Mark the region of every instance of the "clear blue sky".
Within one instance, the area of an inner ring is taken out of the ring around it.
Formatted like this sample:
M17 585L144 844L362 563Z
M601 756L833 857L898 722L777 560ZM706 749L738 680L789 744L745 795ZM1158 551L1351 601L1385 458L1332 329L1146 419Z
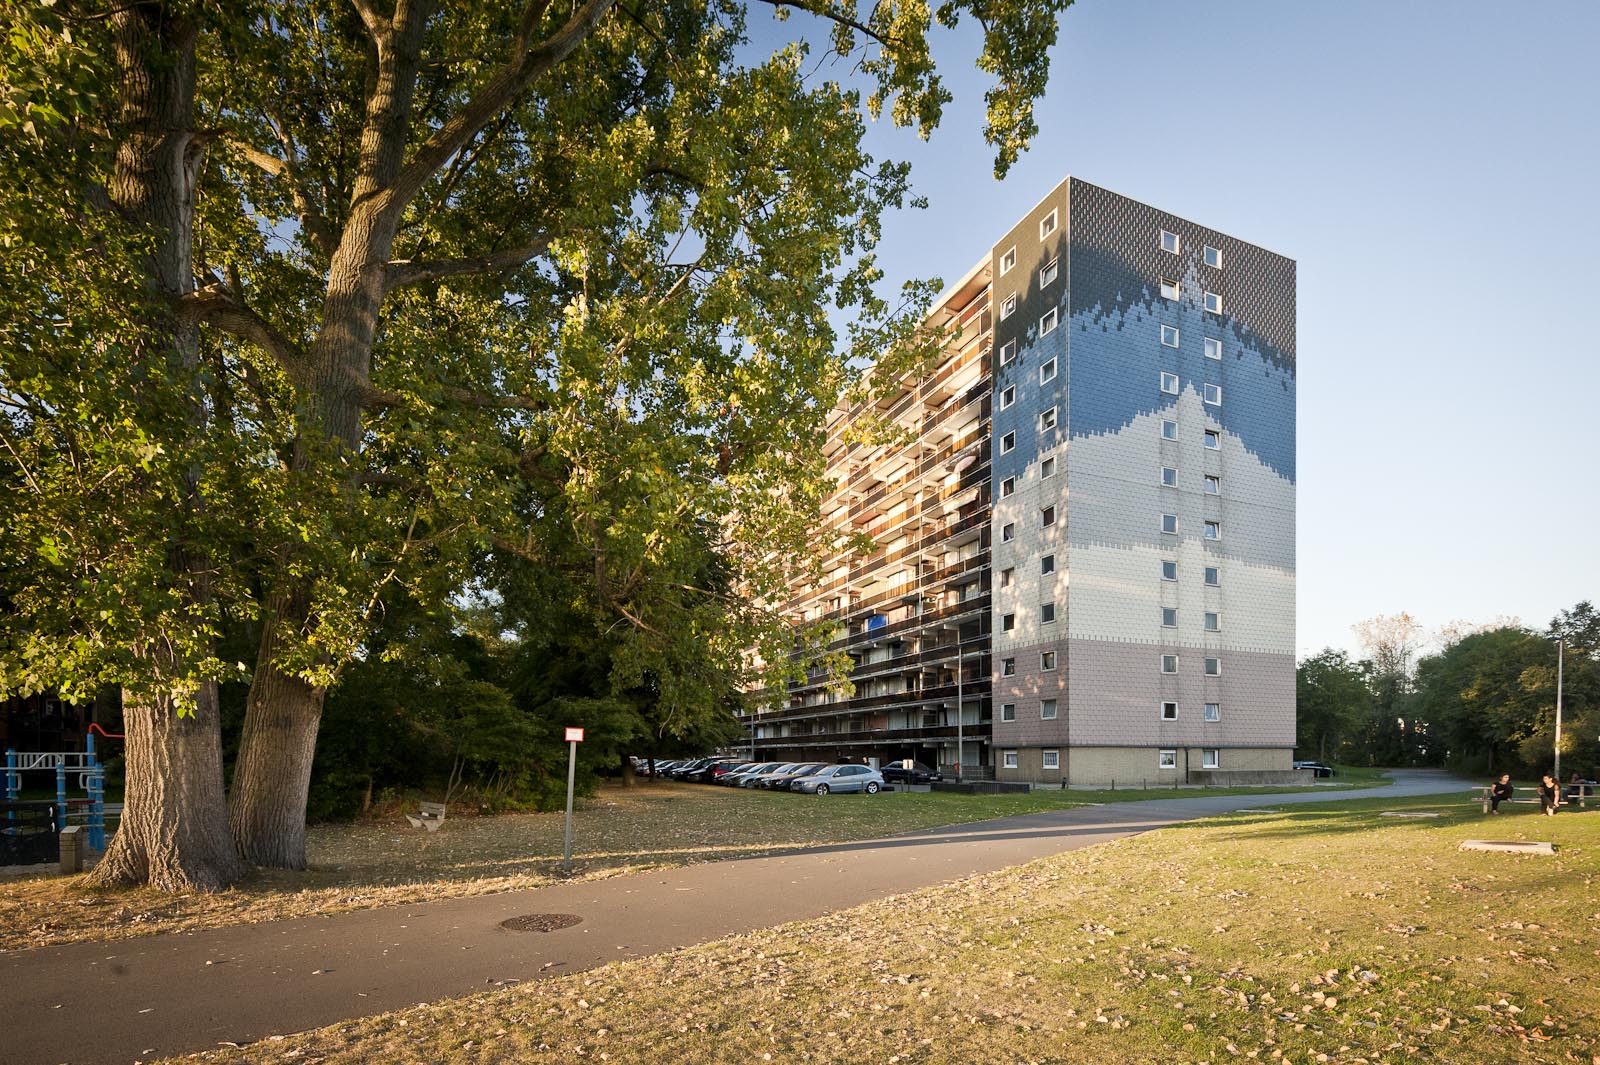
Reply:
M1000 186L981 138L983 77L970 66L977 45L970 29L945 40L941 66L958 98L929 145L882 122L871 134L877 155L912 160L914 183L932 204L891 221L880 254L891 280L937 273L952 282L1047 191L1069 173L1297 259L1299 266L1298 646L1303 656L1327 645L1354 647L1351 623L1378 613L1410 612L1425 625L1513 616L1536 627L1582 598L1600 599L1600 483L1593 468L1600 446L1600 279L1591 269L1600 250L1600 4L1593 0L1286 3L1281 0L1083 0L1065 13L1035 145Z

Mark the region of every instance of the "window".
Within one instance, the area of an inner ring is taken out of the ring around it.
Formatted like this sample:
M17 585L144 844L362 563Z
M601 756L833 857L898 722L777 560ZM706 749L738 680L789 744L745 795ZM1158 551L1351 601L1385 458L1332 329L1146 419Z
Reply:
M1008 769L1014 769L1018 768L1018 752L1015 750L1006 750L1002 752L1002 767Z
M1002 529L1002 542L1011 542L1015 537L1015 523L1006 523Z
M1040 670L1047 672L1056 670L1057 651L1042 651L1040 657Z
M1164 278L1159 280L1159 290L1162 297L1169 300L1178 300L1180 295L1180 286L1177 281L1169 280Z
M1218 567L1211 566L1204 568L1204 581L1205 585L1215 587L1220 586L1219 571Z
M1057 716L1057 699L1045 699L1041 701L1041 720L1054 720Z
M1159 751L1158 766L1161 769L1177 769L1177 750L1164 749Z
M1222 298L1219 294L1210 292L1204 292L1204 306L1206 311L1217 314L1221 314L1223 307Z
M1176 581L1178 578L1178 563L1174 560L1163 560L1161 563L1161 579L1165 581Z
M1164 371L1160 373L1159 380L1160 391L1165 394L1176 395L1179 393L1179 379L1177 375L1173 373Z
M1058 260L1053 258L1040 270L1040 287L1042 288L1052 283L1058 277Z
M1042 459L1040 463L1040 475L1042 479L1051 477L1055 471L1055 457L1048 457Z
M1054 572L1055 568L1055 560L1053 554L1047 554L1040 557L1040 571L1041 575L1048 575Z
M1171 487L1177 487L1178 479L1178 472L1175 468L1167 467L1161 467L1160 482L1162 486Z
M1046 770L1059 770L1059 750L1055 749L1051 749L1042 751L1042 768Z
M1000 350L1000 364L1003 366L1008 364L1014 359L1016 350L1016 341L1012 339L1003 344Z
M1004 454L1008 453L1015 448L1015 431L1004 434L1001 440L1001 453Z
M1054 232L1057 226L1057 209L1052 209L1049 214L1042 219L1039 226L1039 234L1041 239L1047 237Z
M1039 319L1039 329L1041 337L1054 331L1057 326L1059 313L1058 308L1051 308Z
M1056 517L1056 509L1054 505L1050 505L1041 509L1041 527L1050 527L1055 523Z
M1176 608L1168 607L1161 607L1161 623L1162 627L1177 628L1177 612Z
M1000 587L1003 589L1008 588L1013 584L1015 570L1012 566L1001 570L1000 581Z
M1217 749L1202 749L1202 768L1211 769L1219 768L1220 762L1220 751Z
M1000 491L1000 496L1002 499L1010 496L1015 490L1015 477L1009 477L1001 480Z
M1221 669L1220 658L1206 658L1204 661L1204 672L1206 676L1220 676Z
M1180 339L1180 332L1176 326L1162 325L1160 328L1160 340L1162 345L1174 348L1179 347Z
M1163 419L1161 423L1161 435L1162 439L1171 440L1177 440L1178 436L1178 427L1176 421Z
M1223 356L1223 348L1222 341L1207 336L1204 340L1204 353L1205 357L1217 360L1221 360Z
M1161 720L1176 720L1178 717L1178 704L1175 702L1163 702L1161 705Z
M1001 392L1000 399L1000 410L1008 409L1015 401L1015 386L1009 386Z
M1052 602L1040 604L1040 614L1041 624L1052 624L1055 620L1055 604Z
M1206 703L1204 706L1204 720L1208 722L1215 722L1220 721L1220 703Z
M1160 245L1162 250L1174 254L1178 254L1181 250L1181 242L1180 237L1176 234L1165 230L1161 230L1160 235Z
M1212 475L1204 475L1204 492L1207 494L1220 495L1220 477Z
M1002 676L1015 676L1015 658L1006 658L1002 660Z
M1221 268L1223 264L1222 259L1222 250L1209 246L1204 246L1204 261L1207 266Z
M1204 384L1203 399L1206 404L1220 406L1222 402L1222 392L1220 386L1212 384Z
M1000 318L1003 321L1007 319L1015 312L1017 305L1017 298L1015 294L1007 296L1003 302L1001 307Z
M1002 631L1007 632L1015 631L1015 613L1007 613L1002 616Z
M1168 514L1161 515L1160 524L1161 532L1165 534L1178 534L1178 519L1176 515Z
M1016 717L1016 709L1015 704L1010 703L1002 704L1001 713L1001 720L1007 722L1015 721Z
M1178 662L1179 660L1177 655L1162 655L1160 658L1160 671L1164 674L1176 674L1178 671Z
M1014 245L1002 255L1000 259L1000 275L1002 276L1014 267L1016 263L1016 249Z
M1219 430L1204 430L1204 445L1206 449L1216 450L1220 450L1220 441L1221 435Z
M1045 431L1054 428L1057 422L1057 408L1052 406L1039 414L1039 431Z
M1056 375L1057 363L1055 358L1051 358L1039 368L1039 383L1043 384L1053 380Z
M1204 627L1206 631L1215 632L1220 631L1220 615L1216 612L1205 612L1204 617Z
M1204 539L1213 541L1220 540L1221 536L1220 527L1220 522L1214 521L1206 521L1204 524Z

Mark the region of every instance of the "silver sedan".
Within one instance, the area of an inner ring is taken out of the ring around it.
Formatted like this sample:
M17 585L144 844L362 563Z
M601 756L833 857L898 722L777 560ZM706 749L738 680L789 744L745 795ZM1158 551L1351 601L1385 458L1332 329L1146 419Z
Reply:
M876 770L865 765L831 765L810 776L801 778L791 783L790 790L824 796L832 792L863 792L876 795L884 786L884 777Z

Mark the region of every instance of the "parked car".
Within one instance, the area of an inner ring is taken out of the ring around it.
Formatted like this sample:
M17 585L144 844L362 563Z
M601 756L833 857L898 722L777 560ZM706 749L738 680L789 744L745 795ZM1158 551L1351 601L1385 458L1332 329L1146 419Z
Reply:
M749 763L741 759L733 759L718 758L709 760L707 764L686 775L684 779L694 783L711 783L731 770Z
M825 767L810 776L798 778L789 785L791 790L823 796L833 792L863 792L874 795L883 789L884 779L880 772L866 765L834 765Z
M892 762L881 767L880 772L886 782L898 784L925 784L943 780L942 773L918 761L912 761L909 766L899 762Z
M755 788L764 787L770 779L793 771L800 768L802 763L773 763L759 771L740 775L737 782L740 787L749 788Z
M666 775L672 780L684 780L692 773L710 763L713 759L707 758L699 758L685 761L673 767Z
M776 774L761 781L759 786L773 790L787 790L789 783L793 780L807 776L827 767L827 763L800 763L791 767L788 771Z
M745 777L778 766L780 763L749 763L738 767L718 778L715 782L725 786L739 786Z
M1333 777L1336 773L1332 767L1313 761L1294 761L1293 768L1297 770L1311 770L1315 778Z

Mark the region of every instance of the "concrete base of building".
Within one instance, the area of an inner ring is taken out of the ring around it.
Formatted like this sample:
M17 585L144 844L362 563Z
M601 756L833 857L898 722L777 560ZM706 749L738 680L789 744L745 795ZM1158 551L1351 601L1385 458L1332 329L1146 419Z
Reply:
M1204 768L1206 747L1157 748L1085 747L1046 748L1015 748L1017 765L1008 768L1003 761L1009 749L996 751L995 777L1000 781L1024 782L1049 786L1157 787L1187 784L1290 784L1303 782L1292 768L1293 752L1291 748L1224 748L1219 753L1219 767ZM1175 752L1175 764L1167 768L1161 765L1163 750ZM1045 768L1045 752L1056 752L1057 767Z
M1200 770L1190 772L1190 783L1215 787L1268 785L1266 786L1294 786L1314 783L1314 777L1308 770Z
M931 785L932 791L951 792L971 795L980 794L1026 793L1033 790L1028 782L1008 782L987 780L977 781L968 781L961 782L949 781L936 782Z

